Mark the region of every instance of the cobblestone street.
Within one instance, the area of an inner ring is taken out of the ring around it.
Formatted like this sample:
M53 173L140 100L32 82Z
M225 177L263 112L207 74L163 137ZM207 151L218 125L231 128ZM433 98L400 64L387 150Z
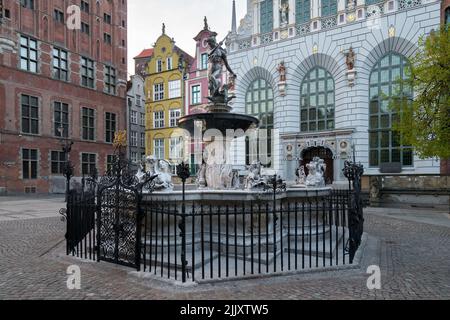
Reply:
M450 219L447 213L412 211L388 209L367 209L366 214L366 225L365 229L369 236L360 269L330 272L303 274L267 279L260 279L186 287L176 286L154 280L142 280L134 276L132 269L124 268L105 263L88 262L64 256L64 243L65 223L61 221L56 212L53 217L20 218L0 220L0 299L219 299L269 299L450 299ZM366 286L367 276L366 271L368 265L380 265L382 273L382 290L369 291ZM66 273L67 267L74 264L80 265L82 274L82 290L68 290L66 286L67 277ZM0 199L0 212L8 211L7 207L12 204L11 199ZM34 207L32 200L27 207Z

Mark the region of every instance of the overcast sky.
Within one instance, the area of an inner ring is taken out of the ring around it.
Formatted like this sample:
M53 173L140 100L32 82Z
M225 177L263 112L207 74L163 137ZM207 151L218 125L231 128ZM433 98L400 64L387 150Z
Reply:
M140 53L143 49L152 47L156 40L161 34L163 21L166 25L166 32L169 36L174 38L178 46L193 56L195 52L195 42L193 39L202 29L204 16L207 16L210 28L218 33L218 39L222 40L231 28L232 0L128 0L128 54L129 74L134 73L134 63L133 58ZM236 0L237 14L237 24L244 17L246 9L247 0Z

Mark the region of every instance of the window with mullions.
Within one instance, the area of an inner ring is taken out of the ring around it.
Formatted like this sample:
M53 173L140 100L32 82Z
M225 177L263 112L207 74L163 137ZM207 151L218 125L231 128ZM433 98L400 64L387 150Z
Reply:
M113 95L117 94L116 93L116 72L115 68L109 66L105 66L105 87L106 93Z
M62 137L67 138L69 135L69 109L68 104L59 102L54 102L54 133L55 137Z
M37 179L38 163L38 150L34 149L22 149L22 177L24 180L33 179Z
M21 36L20 41L20 66L22 70L29 71L35 73L37 72L37 41L31 38L25 36Z
M22 133L39 135L39 107L38 98L36 97L25 95L21 95L21 111Z
M306 75L302 83L301 92L301 104L300 108L301 112L301 132L312 132L329 130L333 130L335 127L335 90L334 79L328 71L320 67L315 67Z
M321 16L327 16L335 14L337 14L337 0L321 0Z
M95 139L95 110L90 108L87 108L83 107L82 110L82 139L85 140L90 141L94 141Z
M309 21L310 21L311 4L311 0L296 0L296 23L305 23Z
M257 79L249 87L246 94L246 113L260 119L260 125L259 129L267 130L267 159L270 159L272 155L272 145L271 136L274 125L273 109L274 105L273 90L269 83L263 79ZM260 160L262 155L260 148L260 141L258 140L256 148L251 148L249 138L246 138L246 161L247 165L251 164L254 161ZM266 165L270 167L270 163Z
M54 48L53 51L53 78L59 80L68 81L68 55L67 51L58 48Z
M82 57L82 61L81 59L82 65L81 71L82 77L82 86L88 87L90 88L94 88L94 61L88 58Z
M208 69L208 64L209 60L208 62L209 56L208 58L208 53L203 53L201 56L201 69L203 70Z
M411 88L404 87L396 81L401 78L406 79L409 62L405 57L395 53L390 53L378 61L371 73L370 80L370 100L369 111L370 115L369 126L369 148L370 150L369 163L371 167L378 167L385 163L400 163L404 166L413 166L413 151L411 147L402 144L400 135L391 129L396 120L398 115L389 108L389 104L393 98L397 99L412 98L413 94Z
M51 151L51 173L54 175L61 175L64 173L64 169L66 161L66 155L64 152L58 151Z
M82 170L82 175L85 175L90 176L96 173L96 165L97 155L95 154L86 153L82 153L82 160L81 164Z
M105 117L105 139L106 143L113 143L114 141L116 130L116 125L117 127L116 120L116 114L112 113L106 112Z

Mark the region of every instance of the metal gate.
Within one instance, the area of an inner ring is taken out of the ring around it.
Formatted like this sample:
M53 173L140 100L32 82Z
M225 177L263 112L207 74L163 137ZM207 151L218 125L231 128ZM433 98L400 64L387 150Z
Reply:
M135 172L130 169L131 164L126 160L123 153L119 149L119 153L116 157L108 173L99 180L97 184L97 209L98 221L97 225L98 229L98 260L108 261L117 264L133 267L140 271L141 222L143 214L141 209L142 191L144 187L148 190L152 190L153 186L152 183L156 175L143 174L141 178L137 178Z
M105 189L101 191L98 200L100 205L99 212L99 259L105 261L112 262L118 264L137 268L139 264L138 243L137 231L139 210L138 203L138 197L133 190L124 188L125 187L117 185L113 187Z

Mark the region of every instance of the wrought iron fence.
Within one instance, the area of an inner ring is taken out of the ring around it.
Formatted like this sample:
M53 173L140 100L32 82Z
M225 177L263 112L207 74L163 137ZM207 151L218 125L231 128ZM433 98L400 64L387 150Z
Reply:
M89 180L94 187L92 192L78 194L71 191L67 207L67 254L96 261L105 261L128 266L166 278L184 281L212 280L283 272L306 269L351 264L361 241L364 222L359 194L362 167L347 162L345 174L354 190L333 190L329 196L310 191L306 197L294 200L283 196L286 191L284 183L275 178L271 189L262 191L269 197L247 202L231 202L226 199L222 202L213 204L185 200L185 182L189 175L188 165L180 166L178 172L183 183L182 197L178 202L156 201L150 196L144 200L142 192L143 182L138 181L121 165L100 180L96 177ZM153 177L146 177L147 190Z
M210 205L190 201L184 202L185 213L182 212L183 203L170 203L159 201L149 202L143 205L144 216L142 227L142 256L143 270L165 278L186 281L209 280L248 276L306 269L343 265L351 263L349 256L348 206L351 194L347 191L334 191L330 196L322 197L311 193L310 197L300 201L287 201L281 200L226 203Z

